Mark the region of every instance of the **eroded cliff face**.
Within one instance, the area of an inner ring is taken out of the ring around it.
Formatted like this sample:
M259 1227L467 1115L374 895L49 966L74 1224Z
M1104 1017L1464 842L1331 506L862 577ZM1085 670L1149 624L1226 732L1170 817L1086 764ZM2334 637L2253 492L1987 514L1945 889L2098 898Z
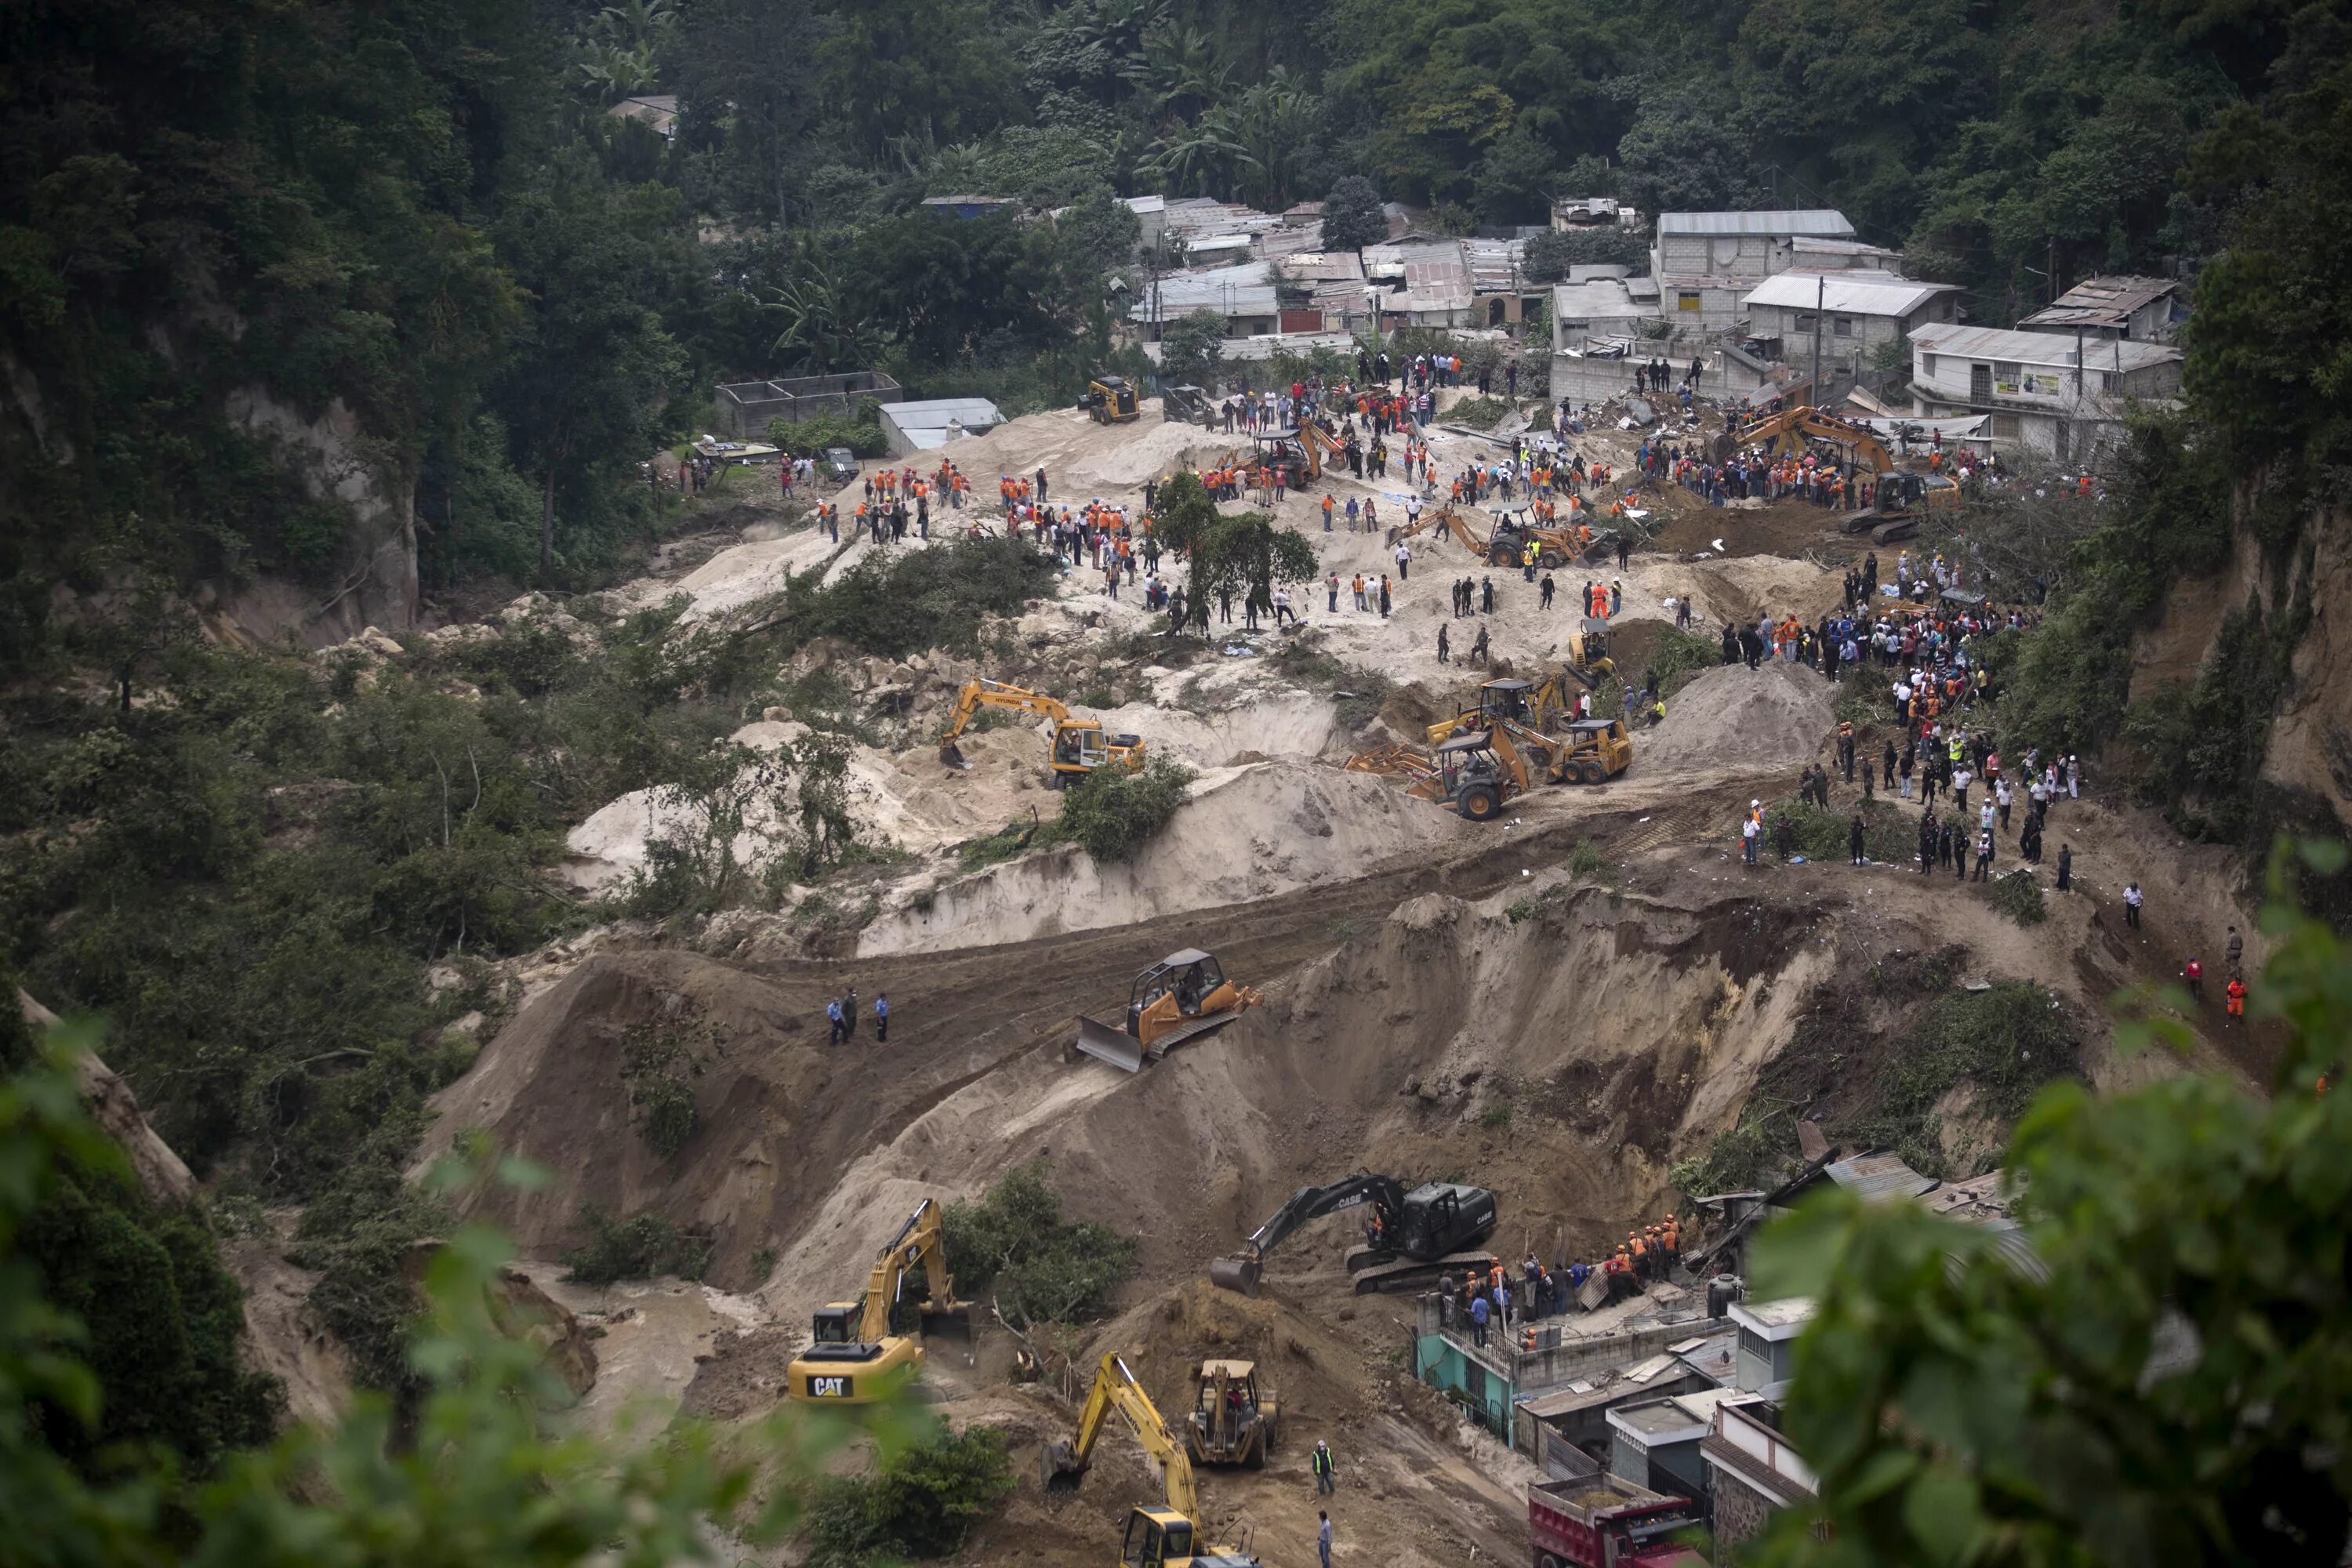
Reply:
M270 643L290 634L306 646L320 647L346 640L370 625L395 631L415 625L419 594L413 485L372 454L354 413L338 398L313 420L258 384L231 391L224 409L232 425L258 440L312 500L336 502L351 518L342 554L331 582L323 587L272 576L199 595L207 626L225 640Z
M2300 620L2286 681L2267 740L2260 776L2263 782L2332 814L2338 824L2352 823L2352 680L2344 677L2352 668L2352 531L2339 510L2324 507L2305 517L2295 541L2284 550L2268 550L2250 529L2239 529L2229 563L2218 573L2177 582L2167 595L2160 622L2136 639L2129 698L2137 703L2169 685L2192 682L2218 652L2232 615L2253 607L2274 628L2289 632Z
M2270 735L2263 776L2271 783L2305 794L2326 804L2339 823L2352 822L2352 536L2340 511L2329 508L2307 521L2301 544L2282 581L2270 584L2265 602L2292 606L2299 594L2308 593L2309 622L2293 654L2290 688Z

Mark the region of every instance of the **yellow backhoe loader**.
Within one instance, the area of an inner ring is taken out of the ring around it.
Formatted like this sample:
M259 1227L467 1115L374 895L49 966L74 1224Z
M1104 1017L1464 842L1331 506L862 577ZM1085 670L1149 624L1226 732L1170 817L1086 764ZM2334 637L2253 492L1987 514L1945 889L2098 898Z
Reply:
M1225 980L1216 958L1203 951L1189 949L1171 954L1137 976L1121 1026L1115 1026L1081 1016L1076 1050L1132 1073L1148 1061L1159 1061L1178 1043L1224 1026L1264 999L1257 991Z
M1542 731L1569 709L1560 677L1555 676L1539 684L1522 679L1507 678L1489 680L1478 687L1476 705L1463 707L1454 719L1429 725L1425 733L1430 745L1440 744L1463 729L1484 729L1499 720L1507 720Z
M1625 770L1633 757L1632 742L1621 719L1573 720L1558 733L1547 733L1506 717L1489 715L1482 725L1475 715L1429 752L1395 745L1356 754L1346 765L1349 770L1400 774L1411 779L1405 793L1441 805L1473 821L1499 818L1509 800L1541 784L1600 784Z
M1123 1568L1257 1568L1258 1561L1246 1542L1211 1544L1202 1521L1192 1461L1129 1369L1115 1352L1104 1354L1073 1438L1055 1440L1041 1453L1041 1475L1047 1496L1066 1496L1078 1489L1105 1423L1115 1410L1127 1423L1162 1479L1164 1506L1135 1505L1128 1517L1120 1559Z
M823 1305L813 1316L814 1342L787 1369L787 1396L812 1404L862 1405L890 1396L914 1376L926 1356L923 1344L897 1331L893 1320L908 1276L920 1266L927 1295L914 1307L923 1336L971 1342L971 1305L956 1300L945 1259L940 1205L926 1198L876 1258L862 1300Z
M1147 744L1137 734L1106 733L1099 721L1073 718L1067 706L1051 696L993 680L975 678L965 682L940 746L940 761L951 768L969 770L957 742L976 713L982 708L1013 710L1050 719L1055 725L1050 761L1049 783L1055 788L1066 788L1103 766L1117 766L1140 773L1147 762Z
M1210 1360L1201 1363L1195 1382L1197 1401L1186 1436L1189 1457L1201 1463L1263 1468L1278 1435L1279 1406L1272 1389L1262 1386L1254 1363L1237 1360Z

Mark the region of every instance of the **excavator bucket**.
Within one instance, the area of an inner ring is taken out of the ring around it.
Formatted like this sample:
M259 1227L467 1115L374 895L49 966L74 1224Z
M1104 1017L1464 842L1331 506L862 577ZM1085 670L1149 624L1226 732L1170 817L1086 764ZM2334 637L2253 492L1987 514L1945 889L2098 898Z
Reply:
M1216 1287L1250 1297L1259 1295L1263 1268L1262 1259L1245 1254L1216 1258L1210 1266L1210 1279Z
M971 771L973 765L962 754L957 742L950 741L941 744L939 752L939 759L941 763L950 768L961 771Z
M1082 1016L1078 1018L1079 1031L1075 1048L1085 1054L1131 1073L1140 1070L1145 1059L1144 1047L1134 1036Z
M970 1303L960 1302L948 1310L937 1311L926 1310L920 1314L920 1329L927 1353L948 1350L959 1354L968 1366L972 1363L975 1337Z
M1041 1484L1045 1496L1068 1496L1077 1491L1088 1466L1077 1458L1073 1443L1066 1438L1054 1440L1042 1447L1040 1458Z

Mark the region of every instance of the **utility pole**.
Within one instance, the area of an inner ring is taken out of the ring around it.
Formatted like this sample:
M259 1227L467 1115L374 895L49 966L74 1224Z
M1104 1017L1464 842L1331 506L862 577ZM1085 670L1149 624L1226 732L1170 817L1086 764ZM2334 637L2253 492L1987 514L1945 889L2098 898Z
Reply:
M1825 300L1826 274L1817 274L1817 302L1814 316L1811 401L1818 407L1822 403L1821 365L1822 327L1822 310Z

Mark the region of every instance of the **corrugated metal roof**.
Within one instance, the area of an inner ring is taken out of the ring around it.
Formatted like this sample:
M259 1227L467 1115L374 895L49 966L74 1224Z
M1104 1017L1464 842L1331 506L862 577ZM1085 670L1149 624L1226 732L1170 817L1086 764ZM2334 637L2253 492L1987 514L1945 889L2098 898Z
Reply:
M1935 353L1978 359L2072 368L2075 365L2075 339L2055 332L2016 331L1949 324L1933 324L1916 329L1908 335L1914 346ZM2178 347L2122 340L2094 340L2084 343L2085 369L2128 372L2182 360L2182 352Z
M1880 273L1853 271L1811 272L1790 271L1769 278L1745 296L1742 304L1802 309L1821 308L1830 311L1895 317L1905 317L1939 294L1958 291L1955 286L1915 281Z
M1554 285L1552 292L1554 320L1561 321L1628 318L1648 313L1647 308L1636 302L1623 279L1600 279L1579 284Z
M945 426L952 419L960 419L968 427L1003 423L1004 416L992 400L971 397L885 405L881 415L903 429Z
M2021 325L2035 327L2059 327L2091 326L2122 328L2133 313L2177 291L2179 284L2173 279L2131 276L2088 278L2069 289L2049 306L2023 319Z
M1262 262L1244 265L1168 274L1158 279L1159 319L1169 321L1195 310L1209 310L1231 316L1263 316L1275 314L1276 295L1274 286L1265 280L1266 269ZM1141 288L1129 312L1131 321L1152 321L1153 287Z
M1874 1203L1890 1198L1916 1196L1938 1184L1936 1179L1920 1174L1894 1154L1877 1154L1831 1163L1823 1173L1835 1184Z
M1660 235L1732 236L1751 235L1787 237L1801 235L1836 238L1854 238L1856 231L1842 213L1832 209L1734 212L1668 213L1659 216L1657 230Z
M1275 263L1286 278L1303 283L1346 282L1360 284L1363 279L1362 264L1354 253L1347 251L1322 251L1310 248L1281 256Z

